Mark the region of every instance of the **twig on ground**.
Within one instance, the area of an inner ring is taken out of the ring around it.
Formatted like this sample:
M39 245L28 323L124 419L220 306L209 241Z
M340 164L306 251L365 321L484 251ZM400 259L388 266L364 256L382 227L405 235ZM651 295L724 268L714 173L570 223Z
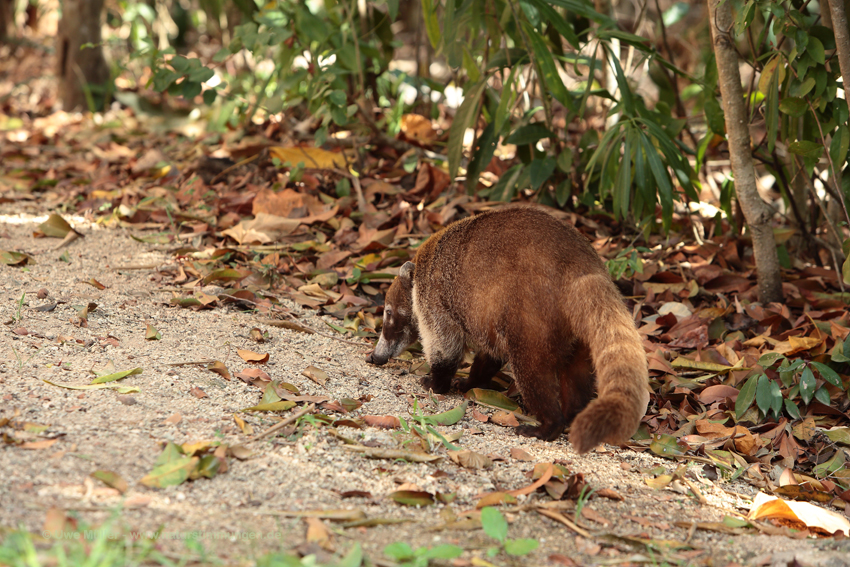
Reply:
M285 427L304 415L314 410L316 407L315 403L312 403L293 414L282 421L276 424L267 430L248 439L245 444L251 443L269 436Z

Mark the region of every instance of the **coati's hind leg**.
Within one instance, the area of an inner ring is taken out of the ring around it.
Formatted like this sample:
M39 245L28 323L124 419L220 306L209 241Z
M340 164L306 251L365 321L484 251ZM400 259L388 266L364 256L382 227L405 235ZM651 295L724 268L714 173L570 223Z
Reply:
M457 380L455 385L460 392L465 392L473 388L488 386L492 378L496 375L503 365L503 361L482 352L476 354L469 372L468 378Z
M528 349L524 349L519 356L515 356L511 352L511 361L515 379L523 399L523 403L529 412L542 424L538 426L524 425L516 429L518 434L530 437L535 437L548 441L552 441L558 438L566 428L567 422L561 409L559 396L555 394L559 389L558 375L550 358L545 356L540 352L536 353Z
M593 363L588 347L582 343L578 343L571 354L558 369L558 377L560 384L561 407L565 419L568 424L589 404L593 397L595 390L595 379Z

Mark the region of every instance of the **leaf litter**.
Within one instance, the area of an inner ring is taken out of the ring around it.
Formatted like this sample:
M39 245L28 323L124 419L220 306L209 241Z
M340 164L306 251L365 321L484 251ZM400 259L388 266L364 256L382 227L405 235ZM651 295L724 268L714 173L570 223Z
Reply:
M78 307L53 306L69 324L65 336L89 337L93 324L103 338L65 340L28 326L14 341L35 356L42 347L92 341L105 345L120 341L102 330L103 306L139 302L130 293L118 299L113 277L137 258L113 257L112 267L77 256L101 227L128 232L158 259L136 283L152 294L165 289L175 295L155 301L196 312L255 313L243 335L256 344L270 344L257 325L274 326L304 361L284 363L289 381L302 374L321 388L352 380L341 374L299 336L337 337L366 348L379 334L384 291L401 264L412 257L419 242L450 222L494 205L449 190L443 166L420 154L413 174L398 166L396 150L386 147L362 154L356 184L363 197L336 190L342 179L351 181L350 156L309 146L281 145L238 167L207 176L203 159L193 163L181 161L183 140L124 131L121 139L96 142L95 158L82 168L73 138L95 137L96 128L84 119L71 119L55 138L56 153L25 159L27 142L6 143L0 158L16 166L16 188L2 192L7 207L44 214L68 202L30 234L62 239L63 254L18 238L4 239L0 257L4 272L19 282L44 263L64 265L74 280L98 294L98 304L87 300L91 292L55 290ZM789 498L819 502L846 514L850 503L849 449L850 327L846 293L834 271L797 261L786 271L785 304L755 304L755 278L742 239L723 234L698 243L675 236L668 242L651 235L639 255L641 270L618 281L628 297L648 355L654 399L628 452L639 463L655 454L668 460L668 466L637 468L664 495L680 495L701 503L700 494L726 479ZM501 390L472 390L462 406L454 403L427 417L414 409L406 432L398 415L368 413L371 407L346 409L343 400L377 392L378 386L337 396L320 410L353 415L341 420L317 412L282 429L289 444L305 438L328 445L323 429L353 427L379 445L342 445L366 457L393 462L458 462L470 472L500 467L488 451L471 449L497 434L491 423L513 427L526 420L506 370L493 381ZM211 465L227 461L213 455L189 456L170 450L170 457L142 475L155 485L215 475ZM573 213L560 213L590 239L604 258L615 259L628 243L612 236L612 227ZM271 352L255 353L243 341L241 350L210 358L208 381L230 377L229 367L276 362ZM259 400L260 393L246 388L245 403L227 406L233 411L254 411L279 419L278 413L319 398L310 388L304 399ZM553 473L529 494L556 502L577 501L575 475ZM203 151L235 155L251 154L251 140L238 141L231 135L205 134ZM405 136L427 146L434 142L430 121L406 116ZM175 328L152 320L139 335L157 349L173 348L159 329L179 335ZM267 373L249 366L236 371L240 386L270 384L283 365ZM116 388L122 393L144 393L144 386L75 385L61 379L41 381L70 389ZM537 452L516 447L503 449L515 468L532 461ZM425 373L408 355L390 366L390 372ZM233 426L245 436L262 424L245 412ZM91 225L65 219L90 211L102 211ZM39 184L47 171L62 172L62 183ZM162 177L152 165L169 162L177 174ZM465 434L459 442L443 430L460 423ZM8 444L21 447L10 427L11 420L2 427ZM409 392L420 393L416 379L404 380ZM358 369L359 374L389 376L372 369ZM447 449L447 444L461 443L461 452ZM690 221L684 216L675 220L685 227ZM25 440L30 445L57 440ZM517 488L492 492L511 495ZM562 466L554 455L548 464Z

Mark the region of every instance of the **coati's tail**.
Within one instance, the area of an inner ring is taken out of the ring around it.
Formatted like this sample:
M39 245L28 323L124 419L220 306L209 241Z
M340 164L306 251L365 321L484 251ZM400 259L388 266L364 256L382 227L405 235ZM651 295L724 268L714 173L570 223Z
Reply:
M584 298L582 302L570 301L567 314L576 336L583 337L590 350L596 372L597 397L573 420L570 431L570 441L577 452L584 453L604 442L615 444L626 442L636 431L647 407L649 396L647 361L640 337L616 287L604 274L584 276L569 283L567 291L572 298Z

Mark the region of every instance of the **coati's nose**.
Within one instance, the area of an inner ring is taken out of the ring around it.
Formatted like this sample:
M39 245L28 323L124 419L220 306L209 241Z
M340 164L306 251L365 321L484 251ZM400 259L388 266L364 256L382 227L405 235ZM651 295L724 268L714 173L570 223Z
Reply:
M388 358L381 358L375 355L374 351L368 355L365 362L372 364L380 366L385 364L388 360Z

